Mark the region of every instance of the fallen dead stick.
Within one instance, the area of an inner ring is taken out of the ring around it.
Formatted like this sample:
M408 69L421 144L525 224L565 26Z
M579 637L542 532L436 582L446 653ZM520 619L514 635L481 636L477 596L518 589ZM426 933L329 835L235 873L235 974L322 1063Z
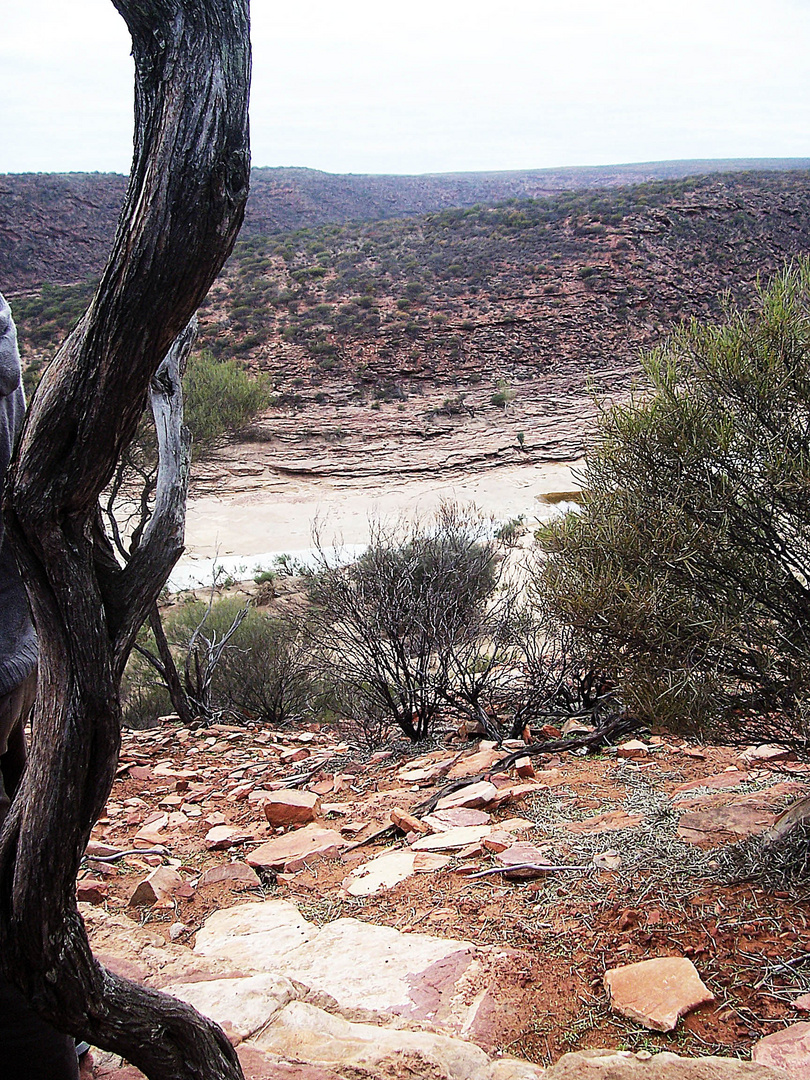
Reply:
M529 744L507 755L479 774L453 781L447 784L411 810L417 816L432 812L441 799L464 787L481 781L494 774L507 771L520 758L546 753L567 752L582 748L595 749L613 742L639 729L642 725L641 721L625 715L610 721L593 732L580 736L569 738L550 739L540 743Z
M85 855L85 858L97 862L107 863L116 861L127 856L136 855L158 855L165 856L169 854L168 849L163 846L146 849L129 849L105 856L95 855Z
M524 863L520 863L502 867L490 868L468 875L466 879L470 880L497 874L509 873L513 871L530 870L541 872L584 871L591 870L592 866L582 866Z
M343 850L346 852L359 848L377 840L397 830L397 826L392 823L374 832L362 840L355 841L346 846Z

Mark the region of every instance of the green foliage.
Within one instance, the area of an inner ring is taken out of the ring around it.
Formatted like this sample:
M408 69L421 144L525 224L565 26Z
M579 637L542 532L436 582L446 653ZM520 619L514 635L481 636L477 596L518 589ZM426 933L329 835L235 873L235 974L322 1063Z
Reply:
M755 309L744 313L729 306L721 326L691 324L643 361L651 388L629 404L611 408L602 415L598 440L588 457L584 480L587 495L582 513L572 513L540 534L548 555L540 583L546 599L598 665L619 681L626 702L648 719L687 728L750 737L753 730L803 744L810 679L810 261L786 269L761 293Z
M490 404L500 408L505 408L516 396L516 391L510 387L503 379L497 381L497 391L490 396Z
M316 692L308 670L307 658L303 650L301 621L283 616L273 616L251 607L243 616L244 605L236 598L214 600L209 610L206 604L196 601L171 608L163 616L164 629L179 672L196 670L195 652L206 651L209 643L222 642L237 620L237 626L211 671L210 715L225 716L236 722L252 720L274 726L283 725L303 716L310 708ZM148 726L154 717L172 711L168 695L159 677L141 653L135 653L130 660L124 682L124 723L134 727ZM155 641L147 626L140 631L139 644L150 652L155 653Z
M260 378L252 377L235 361L219 361L207 350L191 355L183 381L185 422L191 432L195 448L205 448L224 434L241 430L269 403L270 397L266 381Z

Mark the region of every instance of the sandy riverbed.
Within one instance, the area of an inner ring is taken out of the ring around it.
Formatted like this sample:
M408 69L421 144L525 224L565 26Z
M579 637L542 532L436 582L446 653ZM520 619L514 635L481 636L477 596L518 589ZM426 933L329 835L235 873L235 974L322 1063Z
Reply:
M544 494L570 491L580 487L571 471L580 463L553 463L496 466L444 481L432 479L384 480L377 484L360 481L291 478L283 484L257 485L238 493L203 496L189 499L186 532L186 552L171 577L172 588L181 588L210 583L214 563L221 565L226 573L238 578L249 578L260 569L269 568L280 552L304 559L311 548L313 523L318 520L324 542L338 541L351 546L367 543L370 518L430 513L443 499L471 503L502 521L524 514L528 523L547 519L555 509L539 500Z

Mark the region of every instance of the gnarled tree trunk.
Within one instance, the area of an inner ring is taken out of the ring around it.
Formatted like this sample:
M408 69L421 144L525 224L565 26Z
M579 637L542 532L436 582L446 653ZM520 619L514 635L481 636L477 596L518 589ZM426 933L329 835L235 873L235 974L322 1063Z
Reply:
M247 0L112 0L130 28L136 68L135 153L129 187L110 259L91 305L50 366L34 398L7 489L6 526L15 540L40 639L39 690L28 769L0 838L0 965L52 1025L122 1054L154 1080L241 1077L236 1055L222 1032L188 1006L111 974L93 959L75 901L75 878L90 832L111 790L120 742L119 681L137 630L150 610L182 548L182 461L166 466L157 499L158 509L133 558L124 569L117 565L101 528L98 501L121 451L133 437L152 379L171 345L186 326L232 248L243 217L249 178L247 102L250 64ZM182 447L169 437L161 450L182 453ZM163 379L166 399L173 397L172 375Z

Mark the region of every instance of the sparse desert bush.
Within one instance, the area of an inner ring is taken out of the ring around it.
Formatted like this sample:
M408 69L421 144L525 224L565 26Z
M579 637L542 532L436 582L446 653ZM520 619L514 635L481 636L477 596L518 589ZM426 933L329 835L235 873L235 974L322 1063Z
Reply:
M448 693L453 665L460 662L469 641L482 639L487 610L501 578L501 556L488 521L477 514L446 503L432 519L394 525L373 522L371 544L355 563L328 552L318 540L319 564L307 583L312 610L309 629L322 680L331 685L338 710L351 706L359 720L377 723L380 715L388 716L412 741L424 740Z
M540 574L541 587L555 615L569 625L592 658L619 683L625 702L645 718L682 729L750 739L756 732L806 747L810 667L810 263L803 261L777 276L749 312L728 308L721 326L691 324L643 361L651 387L630 403L606 410L583 477L587 496L581 513L571 513L539 534L549 556Z

